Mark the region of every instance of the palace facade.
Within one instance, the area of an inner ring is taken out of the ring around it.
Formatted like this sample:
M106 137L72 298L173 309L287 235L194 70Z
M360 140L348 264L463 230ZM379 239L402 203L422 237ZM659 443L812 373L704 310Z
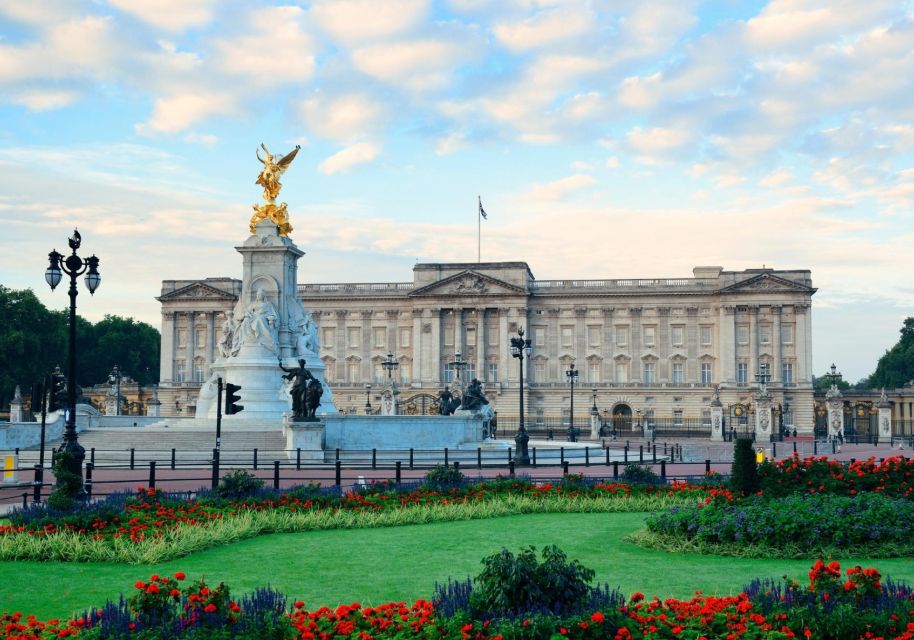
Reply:
M338 408L345 413L379 407L381 388L391 374L400 386L400 412L422 412L459 370L462 381L478 378L500 418L518 415L519 361L511 356L510 338L523 328L533 350L523 364L527 420L569 414L571 400L567 372L573 362L579 373L575 387L576 424L595 406L602 415L708 421L713 388L719 385L721 402L739 415L752 406L758 372L770 376L769 388L786 424L812 433L815 419L812 379L811 297L815 292L809 270L751 269L727 272L720 267L696 267L690 278L572 280L537 280L525 262L416 264L411 282L298 284L298 296L319 325L320 353ZM163 316L159 397L163 415L193 415L195 397L216 355L226 312L236 304L242 281L229 278L209 278L197 281L164 281L160 298ZM398 366L390 372L384 365L390 353Z

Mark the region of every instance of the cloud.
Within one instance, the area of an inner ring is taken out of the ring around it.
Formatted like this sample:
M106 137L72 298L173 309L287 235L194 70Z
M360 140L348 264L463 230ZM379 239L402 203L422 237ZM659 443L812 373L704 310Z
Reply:
M322 137L342 142L348 142L364 138L368 134L380 128L387 114L384 107L377 98L368 94L358 94L354 93L332 97L320 95L304 100L296 107L299 116L311 130Z
M682 153L684 149L692 140L692 134L686 130L657 127L646 129L635 127L626 134L625 141L628 149L638 157L643 162L652 163L668 161Z
M417 40L377 44L355 49L352 53L352 63L358 71L389 84L398 86L410 92L420 92L445 88L453 81L452 74L457 67L477 55L472 49L472 43L453 41L442 39L421 39Z
M386 0L382 3L375 0L320 0L312 4L309 14L322 29L336 39L348 44L362 43L375 39L386 39L402 35L419 26L429 11L429 0Z
M189 88L186 92L156 100L152 114L148 120L135 126L136 132L141 135L152 136L158 134L171 134L178 133L205 120L214 115L234 115L239 111L232 94L198 91Z
M77 100L79 95L76 91L35 89L33 90L20 90L10 93L8 101L14 104L19 104L26 107L31 111L42 111L58 109L68 106Z
M340 151L324 160L319 166L319 170L323 173L329 175L341 172L346 172L353 167L362 164L372 162L381 150L378 146L371 143L363 142L354 144Z
M170 31L183 31L190 28L202 26L212 21L216 0L108 0L110 4L154 27Z
M469 144L466 135L460 132L455 132L437 140L435 147L435 153L438 155L449 155L467 147Z
M522 52L535 49L548 48L557 43L577 40L593 31L596 26L596 21L590 11L581 7L563 7L561 8L542 12L518 22L503 23L495 24L492 30L497 40L505 47L515 52Z
M576 174L568 177L542 184L533 185L526 194L522 195L521 199L529 201L559 201L564 199L569 193L589 187L595 184L596 180L593 176L586 174Z

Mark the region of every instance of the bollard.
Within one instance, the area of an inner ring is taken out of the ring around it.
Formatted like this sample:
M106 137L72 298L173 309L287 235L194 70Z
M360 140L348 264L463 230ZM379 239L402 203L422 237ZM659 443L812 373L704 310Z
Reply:
M481 447L477 447L477 469L481 469L482 467L482 454Z
M22 508L24 509L28 508L27 507L28 492L24 492L22 496Z
M371 455L371 467L374 471L377 467L377 450L376 448L372 448Z
M508 464L509 470L509 476L513 478L514 476L515 478L515 464L513 460L510 460Z
M667 444L665 441L663 444L663 455L666 456L667 454Z
M629 449L627 444L624 450L624 463L627 464L628 464L628 457Z
M661 477L665 482L666 478L666 460L661 460L660 465L660 475Z
M211 487L214 491L218 487L219 481L219 450L214 448L212 451L213 455L212 460L212 468Z
M832 439L832 453L835 454L836 454L837 445L837 441L834 439Z
M643 445L639 445L639 463L643 464L644 460L644 447Z
M813 452L814 456L818 454L817 449L817 442L815 439L813 442L814 447L812 448L814 449Z
M94 465L91 461L85 465L85 481L84 483L86 495L87 500L91 499L92 495L92 485L93 483L92 478Z
M793 454L796 455L797 453L797 444L795 440L793 443Z
M273 464L273 486L274 490L278 490L280 486L280 462L276 459Z
M35 464L34 467L35 472L34 487L34 491L33 502L38 503L41 501L41 491L43 483L43 469L40 464Z
M532 458L531 462L533 467L537 467L537 458L536 447L532 447Z
M460 462L459 460L455 460L454 463L454 470L458 472L459 472L460 466Z
M341 463L338 459L335 463L335 485L340 488L341 485Z
M95 463L95 449L93 446L90 450L90 462Z
M711 463L710 459L706 459L705 462L705 475L707 475L711 473Z
M340 448L336 448L335 451L335 462L340 460Z
M652 454L653 464L657 464L657 449L656 445L655 445L652 450Z
M607 467L610 463L610 452L609 448L606 448L605 451L606 463Z
M563 466L565 462L564 451L564 447L560 447L560 462Z
M297 448L296 453L296 470L300 470L301 468L301 448Z
M258 469L258 448L254 448L253 451L253 469L256 470Z
M172 447L171 452L171 468L173 471L176 467L176 449Z
M132 471L135 467L135 450L134 448L130 448L130 458L129 467Z
M563 472L563 476L567 476L569 473L569 462L565 460L562 464Z
M590 466L589 455L589 446L588 446L586 447L585 448L585 467L589 467Z
M154 489L156 485L156 460L149 461L149 474L148 485L150 489Z
M507 450L508 463L512 463L513 461L513 451L511 447L509 446Z
M395 466L395 483L400 484L402 480L401 471L401 461L396 461Z
M772 458L776 458L777 457L776 446L776 442L772 442Z
M619 463L618 461L614 461L612 462L613 470L613 478L618 480L619 476Z
M411 447L409 450L409 468L412 469L414 468L414 449Z
M447 467L449 466L449 451L447 447L445 447L444 450L444 466Z

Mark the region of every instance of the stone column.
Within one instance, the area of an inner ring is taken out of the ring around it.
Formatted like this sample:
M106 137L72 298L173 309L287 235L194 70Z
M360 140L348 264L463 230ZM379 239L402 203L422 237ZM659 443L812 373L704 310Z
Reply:
M466 360L466 353L464 341L464 310L460 308L453 309L454 321L454 339L453 339L455 354L459 351L462 355L462 359Z
M630 320L629 335L629 341L632 359L629 364L630 374L629 380L632 382L643 382L643 363L641 359L642 324L641 307L633 307L629 309Z
M23 401L21 393L20 386L16 384L13 398L10 404L10 423L24 422L23 415ZM35 413L35 407L39 404L40 399L32 398L32 412Z
M723 408L719 396L719 387L715 387L714 394L710 403L711 423L711 441L722 442L724 439L723 424Z
M749 361L748 381L754 380L756 374L759 370L759 329L758 324L759 308L755 305L749 306L749 350L750 354Z
M615 349L613 331L613 313L614 309L611 307L603 307L602 351L603 355L602 361L601 382L613 383L615 374L613 357Z
M807 366L807 355L811 355L808 341L807 326L808 313L804 305L794 305L795 331L795 345L797 369L797 382L810 382L810 372ZM829 422L831 425L831 418Z
M735 333L735 306L721 306L719 315L720 319L720 364L721 370L719 375L722 382L729 384L735 384L735 371L736 355L735 342L736 338Z
M441 333L442 327L441 310L432 310L431 327L431 343L429 351L429 377L435 387L439 387L443 384L443 380L441 366L441 352L442 346Z
M832 385L831 389L826 393L826 403L828 415L828 439L832 440L839 437L843 440L844 434L844 422L843 397L836 385Z
M373 340L371 319L373 315L373 310L361 310L361 330L362 338L361 342L360 355L362 359L362 369L363 383L367 383L376 384L373 378L373 363L371 358L372 340Z
M756 443L763 445L771 442L773 411L771 397L767 390L763 387L760 393L755 396L756 406L755 417L755 439Z
M484 308L476 308L477 325L476 332L476 366L477 378L484 382L488 382L486 367L487 344L486 321L486 313Z
M880 399L876 404L878 411L878 438L879 442L891 442L892 434L892 405L888 400L883 387Z
M175 313L168 311L163 311L162 316L162 326L160 352L160 380L165 382L173 380L174 367L174 355L176 330Z
M411 351L412 357L412 370L411 374L413 383L421 384L423 376L423 369L421 343L422 335L422 318L423 310L414 308L412 311L413 322Z
M777 384L783 382L782 377L782 351L781 328L781 306L774 305L769 308L773 319L771 340L773 341L773 348L772 381Z
M194 378L193 374L194 368L195 338L195 312L189 312L185 314L187 327L186 328L186 341L185 382L194 382Z
M513 337L508 335L508 309L503 307L497 308L499 325L499 344L500 348L499 355L499 361L500 377L506 384L511 376L512 369L510 365L512 358L510 351L510 338Z
M208 311L206 314L207 325L206 330L206 347L205 351L206 365L206 370L204 373L204 377L209 377L209 368L212 364L214 360L214 352L216 339L215 322L215 311Z
M587 340L586 333L586 325L585 321L587 312L587 307L577 307L574 309L575 317L575 333L573 350L572 354L574 358L583 360L586 353L586 344Z
M542 348L546 353L540 353L548 358L547 363L547 381L560 381L561 383L563 374L559 360L559 356L562 348L561 341L561 309L557 308L552 308L547 310L549 321L547 327L546 344L539 348L535 343L535 335L532 334L533 327L527 327L530 334L526 336L534 341L533 347L535 351Z

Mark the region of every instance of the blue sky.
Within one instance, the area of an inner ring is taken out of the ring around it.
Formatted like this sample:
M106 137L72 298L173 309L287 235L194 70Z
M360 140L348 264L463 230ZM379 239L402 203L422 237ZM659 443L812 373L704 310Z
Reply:
M161 280L241 274L240 256L230 248L244 240L251 205L260 200L254 151L261 141L280 154L301 143L302 149L283 181L296 243L308 253L300 264L300 282L409 281L414 262L477 259L476 197L481 194L490 219L483 222L482 259L527 261L537 278L689 277L694 266L809 268L819 292L814 298L814 367L821 373L833 360L852 382L870 373L879 355L896 341L903 317L914 314L912 206L914 191L914 2L876 0L751 2L500 0L336 0L284 4L254 0L45 0L38 2L0 2L0 282L14 288L32 287L52 308L67 304L63 291L50 292L42 280L48 250L63 249L74 224L80 227L86 252L100 256L103 284L95 297L80 296L80 313L94 320L108 313L133 316L159 326L157 296Z

